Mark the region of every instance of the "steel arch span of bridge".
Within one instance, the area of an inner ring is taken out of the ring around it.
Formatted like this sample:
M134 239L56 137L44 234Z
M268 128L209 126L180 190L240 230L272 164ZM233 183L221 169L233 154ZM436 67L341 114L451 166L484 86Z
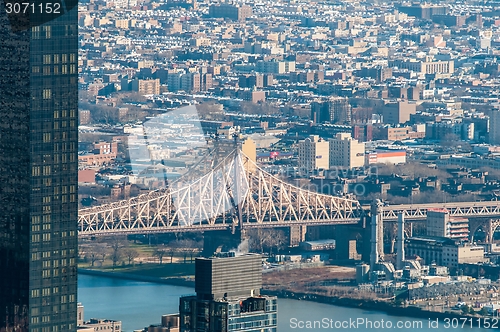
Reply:
M206 174L197 178L177 181L165 188L157 190L129 199L80 210L78 220L79 236L90 236L122 234L218 230L257 227L279 227L299 225L337 225L358 223L364 212L358 201L349 197L339 197L315 193L290 184L266 172L236 148L216 167Z

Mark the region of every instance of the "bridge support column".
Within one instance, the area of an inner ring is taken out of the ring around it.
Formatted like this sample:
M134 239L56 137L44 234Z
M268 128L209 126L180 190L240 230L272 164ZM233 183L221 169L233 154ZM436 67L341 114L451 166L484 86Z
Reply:
M299 245L299 243L305 241L307 229L307 226L303 225L298 225L296 226L290 226L290 238L289 236L290 242L290 247L295 247Z
M335 227L335 255L337 260L342 261L351 260L355 260L359 259L359 255L357 249L361 237L356 227L352 226L339 225Z
M372 203L371 210L371 244L370 265L372 270L379 260L383 260L384 253L383 248L383 230L382 207L382 202L378 199Z
M492 244L493 238L493 234L494 230L492 224L492 219L488 220L486 228L487 228L486 234L486 240L485 238L486 243L491 244Z

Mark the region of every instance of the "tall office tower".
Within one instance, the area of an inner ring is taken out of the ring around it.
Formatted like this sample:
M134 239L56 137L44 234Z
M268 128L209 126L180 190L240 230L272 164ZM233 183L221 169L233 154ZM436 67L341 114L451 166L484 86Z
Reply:
M6 1L0 15L0 116L0 238L0 331L61 332L76 331L77 303L77 272L76 268L77 248L77 88L77 1L47 3L36 0L26 11L27 15L15 14L16 10ZM10 7L14 10L12 16L5 16ZM47 14L49 6L53 14Z
M197 258L195 262L195 284L196 296L186 296L180 298L180 332L207 332L211 331L226 332L240 331L257 332L277 332L277 297L259 295L262 284L262 267L261 256L256 254L247 254L235 257L233 253L224 253L218 257L204 258Z

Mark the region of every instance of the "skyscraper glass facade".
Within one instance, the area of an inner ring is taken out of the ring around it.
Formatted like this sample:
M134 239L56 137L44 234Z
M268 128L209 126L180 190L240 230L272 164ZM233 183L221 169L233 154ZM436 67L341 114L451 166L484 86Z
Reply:
M0 124L0 205L0 292L0 331L58 332L76 330L77 258L77 118L78 110L77 81L77 12L76 3L55 3L34 2L34 6L28 8L28 14L21 15L1 13L0 70L0 112L2 120ZM60 15L46 13L48 7L59 8Z

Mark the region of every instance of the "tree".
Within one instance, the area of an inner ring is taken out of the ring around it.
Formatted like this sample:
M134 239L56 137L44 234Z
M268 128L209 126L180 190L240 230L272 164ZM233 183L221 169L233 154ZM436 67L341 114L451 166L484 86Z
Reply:
M267 251L271 254L273 253L273 249L275 249L276 253L284 248L287 242L287 238L285 234L282 230L272 229L262 229L252 229L247 232L249 239L249 246L251 250L262 253L262 252Z
M202 250L202 244L200 241L192 240L194 239L190 239L185 241L186 250L189 254L190 258L190 262L193 262L194 255L198 253Z
M476 313L473 307L471 305L469 308L469 314L476 315Z
M190 258L190 262L193 262L193 258L194 254L200 252L201 250L201 242L190 239L184 239L179 242L179 247L183 253L184 255L184 262L185 264L187 259L188 253Z
M173 258L176 252L177 252L177 248L173 247L174 246L170 246L169 245L168 254L170 258L170 262L172 265L173 261Z
M108 250L103 245L102 251L99 252L99 255L101 259L101 264L103 264L107 255L108 255Z
M249 238L249 246L251 251L259 253L263 253L264 249L264 242L265 242L262 232L263 234L263 229L259 228L254 228L247 231L247 234Z
M447 134L441 141L441 146L448 148L453 149L457 148L461 143L460 137L455 134L449 133L451 134Z
M87 258L90 262L90 267L94 267L96 261L100 260L101 258L103 262L106 255L106 247L101 244L97 244L93 245L89 245L88 248L85 248L85 254Z
M134 260L136 258L140 255L139 254L135 249L129 247L124 250L124 254L127 258L128 260L128 264L131 265L131 264Z
M266 244L269 248L269 253L272 254L274 248L275 250L276 248L276 253L277 253L285 247L286 241L286 237L283 231L281 230L280 230L273 229L269 230L265 237L266 243Z
M112 242L111 245L111 258L113 265L113 270L116 266L118 261L122 258L123 252L123 244L119 239L115 238Z
M279 113L279 109L273 105L267 102L254 103L246 101L244 101L240 103L240 111L245 114L267 115L277 114Z
M213 101L208 101L210 102L206 102L196 105L196 108L200 119L213 120L223 120L224 116L223 105L217 103Z
M158 258L159 260L159 264L162 264L163 258L166 254L167 253L167 249L163 246L158 246L153 253L153 256Z
M91 105L87 107L90 110L93 122L95 123L114 124L118 121L118 110L117 108L105 105L101 105L97 104L98 105Z
M183 254L184 262L185 264L187 261L188 254L190 256L190 260L192 263L194 254L200 251L200 243L194 240L190 239L183 239L178 242L178 247Z

